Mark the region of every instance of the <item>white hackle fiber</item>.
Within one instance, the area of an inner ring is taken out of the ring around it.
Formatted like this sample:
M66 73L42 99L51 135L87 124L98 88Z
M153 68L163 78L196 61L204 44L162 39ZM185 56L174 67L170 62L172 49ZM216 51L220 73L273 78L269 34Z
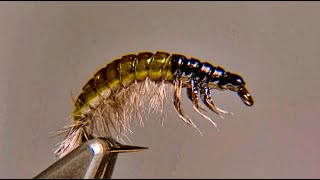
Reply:
M118 91L107 98L101 97L101 103L96 108L92 109L79 121L71 121L74 123L62 129L59 133L67 133L66 137L59 145L55 152L55 154L61 158L82 144L83 140L92 137L111 137L117 140L122 140L123 137L127 137L127 133L132 133L131 126L137 124L143 127L145 118L144 113L163 113L165 100L169 97L167 92L174 92L169 88L173 88L172 84L168 84L163 82L156 82L146 79L145 81L139 82L135 82L126 88L122 88Z

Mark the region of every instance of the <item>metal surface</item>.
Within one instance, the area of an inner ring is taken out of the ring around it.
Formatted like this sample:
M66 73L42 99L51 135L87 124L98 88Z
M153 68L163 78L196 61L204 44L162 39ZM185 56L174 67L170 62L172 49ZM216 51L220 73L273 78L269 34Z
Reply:
M147 149L146 147L128 146L120 144L112 139L102 138L93 139L86 142L62 158L42 172L38 175L33 178L36 179L110 179L117 159L118 153L131 152Z

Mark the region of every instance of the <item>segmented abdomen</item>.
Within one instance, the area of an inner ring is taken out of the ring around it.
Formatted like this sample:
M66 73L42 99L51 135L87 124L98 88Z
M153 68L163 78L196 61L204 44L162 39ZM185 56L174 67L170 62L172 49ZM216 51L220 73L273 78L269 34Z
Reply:
M77 121L83 118L87 111L98 106L101 101L101 97L105 99L109 98L111 94L115 92L120 88L125 88L129 86L136 81L138 82L143 81L148 77L151 81L172 81L174 72L171 61L172 56L168 53L164 52L158 52L154 53L148 52L144 52L137 54L133 54L122 56L121 59L114 60L105 67L99 70L84 86L81 93L78 97L75 103L73 113L73 120Z

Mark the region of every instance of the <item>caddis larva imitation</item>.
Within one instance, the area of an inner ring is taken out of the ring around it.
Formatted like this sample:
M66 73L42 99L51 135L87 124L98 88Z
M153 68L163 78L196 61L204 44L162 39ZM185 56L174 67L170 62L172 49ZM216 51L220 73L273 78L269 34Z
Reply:
M211 90L215 89L220 90L228 90L236 92L244 103L248 106L252 106L254 102L252 97L245 86L245 82L242 77L236 74L226 71L221 67L193 58L188 58L183 55L158 51L155 53L147 52L125 55L111 62L96 72L92 78L85 84L79 96L75 99L71 125L64 128L63 132L67 133L66 137L60 144L58 148L55 152L58 156L62 157L77 147L86 140L98 137L111 137L116 139L131 131L130 126L133 119L138 119L140 124L142 124L143 112L152 110L158 112L163 110L163 104L168 90L173 88L173 106L181 119L186 123L199 130L190 118L186 116L181 105L181 92L182 88L186 88L187 92L187 97L192 101L195 111L216 126L212 120L201 112L203 108L200 104L200 100L211 110L221 117L225 114L231 113L220 109L216 106L211 98Z

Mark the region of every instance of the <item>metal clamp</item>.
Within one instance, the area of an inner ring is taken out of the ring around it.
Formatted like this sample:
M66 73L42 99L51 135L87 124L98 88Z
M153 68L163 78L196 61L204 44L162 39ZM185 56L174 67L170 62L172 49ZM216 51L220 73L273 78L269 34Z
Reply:
M98 138L87 141L77 148L50 166L45 170L38 175L32 179L109 179L111 178L116 161L118 153L135 152L149 148L143 147L122 145L114 140L109 138Z

